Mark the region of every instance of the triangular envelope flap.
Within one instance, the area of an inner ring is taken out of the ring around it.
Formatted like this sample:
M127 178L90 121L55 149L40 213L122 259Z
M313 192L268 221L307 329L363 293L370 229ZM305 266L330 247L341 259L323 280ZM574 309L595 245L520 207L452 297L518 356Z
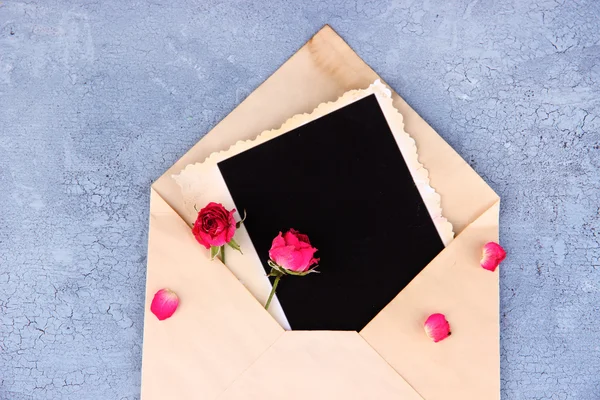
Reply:
M426 399L487 400L498 399L500 395L499 313L499 283L498 272L485 271L479 264L483 245L490 241L498 241L499 201L470 225L437 257L373 320L360 333L371 346L416 390ZM445 314L450 323L452 336L435 344L424 334L423 323L429 315L437 312ZM402 265L402 255L398 255L398 265Z
M288 331L225 391L219 400L277 400L282 399L293 400L318 399L327 400L338 399L423 400L356 332L330 331Z
M349 90L367 87L380 77L329 27L325 26L304 46L166 172L152 187L182 216L188 218L180 189L172 177L190 164L204 161L212 152L225 150L238 141L253 139L264 130L278 128L289 118L298 113L309 113L321 103L335 100ZM453 225L456 235L495 202L499 198L477 174L409 105L393 92L394 106L403 114L406 131L416 140L420 161L430 173L431 185L441 196L444 215Z
M151 194L147 273L146 310L148 310L155 292L163 288L168 288L176 292L180 299L180 305L173 317L160 322L149 310L145 315L142 375L142 399L211 399L221 393L238 375L252 364L283 332L281 328L221 262L209 260L206 249L196 242L186 224L153 189Z

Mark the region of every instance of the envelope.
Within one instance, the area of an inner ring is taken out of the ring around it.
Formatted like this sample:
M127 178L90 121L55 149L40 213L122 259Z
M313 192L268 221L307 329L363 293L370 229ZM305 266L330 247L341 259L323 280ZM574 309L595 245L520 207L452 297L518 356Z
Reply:
M204 161L211 154L228 149L238 141L254 139L259 132L280 127L290 116L310 112L321 103L335 100L349 90L363 88L380 79L330 27L326 26L152 185L151 194L147 270L147 284L142 369L142 399L151 399L495 399L500 398L498 273L486 271L479 266L482 245L490 241L498 241L499 197L437 133L396 94L392 93L393 105L402 114L405 131L415 140L420 162L429 172L429 182L441 197L441 209L454 229L455 237L372 321L359 331L292 331L284 329L229 268L219 262L211 262L190 233L193 217L173 176L179 174L188 165ZM182 300L173 318L160 322L148 310L154 292L165 287L175 290ZM451 323L452 337L435 344L423 333L423 321L433 312L443 312Z

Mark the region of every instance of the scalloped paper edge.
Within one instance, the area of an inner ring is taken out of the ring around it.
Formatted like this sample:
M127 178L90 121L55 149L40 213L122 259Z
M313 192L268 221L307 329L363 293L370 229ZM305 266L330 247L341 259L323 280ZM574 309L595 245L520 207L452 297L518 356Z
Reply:
M239 141L226 150L212 153L202 163L188 164L179 174L171 176L181 188L184 202L188 203L185 199L202 189L202 177L208 174L209 169L216 167L217 163L270 140L361 99L370 95L375 95L416 185L443 243L446 247L454 239L453 225L443 216L440 196L430 184L428 171L418 160L418 154L415 140L404 130L403 116L393 105L392 92L379 80L377 80L366 89L357 89L346 92L335 101L322 103L315 108L311 113L298 114L288 119L277 129L263 131L255 139Z

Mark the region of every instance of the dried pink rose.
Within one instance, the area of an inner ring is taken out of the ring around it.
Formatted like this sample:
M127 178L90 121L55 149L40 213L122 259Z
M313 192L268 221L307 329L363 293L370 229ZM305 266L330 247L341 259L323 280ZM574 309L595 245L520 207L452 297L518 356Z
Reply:
M277 287L282 276L287 275L304 276L310 273L317 273L316 269L319 259L313 256L318 250L311 245L308 236L299 232L294 229L291 229L283 235L280 231L277 237L273 240L269 255L268 265L272 268L269 276L276 277L264 309L268 309Z
M296 273L303 273L307 272L319 262L319 259L314 257L314 253L318 250L312 246L307 235L302 234L294 229L291 229L283 235L280 231L278 236L272 242L272 246L269 252L269 257L279 268Z
M424 327L425 332L429 338L435 342L438 342L446 338L451 335L450 326L444 315L445 314L436 313L429 316L425 322Z
M506 253L504 249L497 243L493 242L488 242L483 248L483 252L482 257L480 263L481 267L485 269L493 272L506 257Z
M176 310L179 304L179 299L176 293L170 290L165 288L158 291L155 295L152 301L150 308L151 312L161 321L166 319L172 316Z
M220 247L228 243L232 240L236 230L236 222L233 216L237 209L227 210L222 204L211 202L198 212L197 218L192 229L193 234L198 242L208 249L212 247Z

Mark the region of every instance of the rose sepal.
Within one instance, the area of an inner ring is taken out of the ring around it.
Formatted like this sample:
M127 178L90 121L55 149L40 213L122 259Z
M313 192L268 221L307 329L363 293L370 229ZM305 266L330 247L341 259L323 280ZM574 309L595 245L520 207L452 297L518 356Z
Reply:
M268 263L268 265L274 270L278 272L283 275L302 276L309 275L307 274L314 273L319 273L321 272L315 269L319 266L317 265L316 265L312 267L308 270L303 272L298 272L287 269L281 266L280 266L271 260L269 258ZM268 275L270 276L276 276L271 274Z
M246 211L245 209L244 211L244 215L241 220L236 223L236 229L239 229L245 220L247 216Z
M210 249L210 256L211 262L221 254L222 246L211 246Z
M243 253L239 244L232 238L227 244L227 245L243 254Z

